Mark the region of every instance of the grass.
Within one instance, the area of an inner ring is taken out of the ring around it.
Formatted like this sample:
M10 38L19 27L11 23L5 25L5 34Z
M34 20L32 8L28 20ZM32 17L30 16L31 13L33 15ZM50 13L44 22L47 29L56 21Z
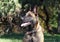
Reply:
M4 35L0 37L0 42L22 42L23 36L25 35L21 34L13 34L9 35ZM45 34L44 39L45 37L45 42L49 42L47 41L52 42L60 42L60 35L57 34L53 35L49 34Z
M20 40L18 39L17 39L0 39L0 42L22 42L21 38Z
M23 36L25 35L21 34L10 34L12 35L7 34L9 35L4 35L0 37L0 42L22 42Z
M0 38L5 39L22 39L24 35L22 34L16 34L12 33L14 34L9 34L1 36L0 37Z

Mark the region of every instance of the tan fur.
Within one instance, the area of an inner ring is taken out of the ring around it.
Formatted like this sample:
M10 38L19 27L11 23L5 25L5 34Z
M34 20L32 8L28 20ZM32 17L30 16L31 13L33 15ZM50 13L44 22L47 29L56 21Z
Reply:
M44 36L42 28L38 22L35 28L37 32L36 33L36 34L38 38L38 42L44 42Z
M27 12L26 16L30 14L34 19L35 21L36 19L36 23L34 28L37 32L36 31L36 35L38 38L38 42L44 42L44 37L43 30L40 24L39 19L40 18L37 18L33 12L29 11L30 12Z

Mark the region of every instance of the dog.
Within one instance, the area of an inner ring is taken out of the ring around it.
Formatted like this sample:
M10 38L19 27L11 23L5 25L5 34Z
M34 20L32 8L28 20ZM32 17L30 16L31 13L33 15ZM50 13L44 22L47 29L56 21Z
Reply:
M30 11L29 11L24 15L26 16L21 17L22 21L21 27L24 28L25 26L25 30L27 28L25 35L23 39L23 42L44 42L44 37L42 27L41 28L40 23L37 15L34 13Z

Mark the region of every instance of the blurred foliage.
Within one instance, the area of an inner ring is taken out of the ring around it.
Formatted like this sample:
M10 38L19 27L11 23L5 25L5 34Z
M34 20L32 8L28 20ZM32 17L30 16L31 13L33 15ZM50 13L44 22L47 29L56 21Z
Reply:
M21 8L21 5L17 2L16 2L13 0L0 0L0 14L1 12L3 16L3 13L5 15L6 13L6 16L9 12L14 13L16 8Z
M58 12L60 1L58 0L45 0L43 4L44 5L46 6L48 11L47 11L49 14L49 25L52 27L57 28L58 24Z
M41 6L40 7L40 12L39 10L40 15L44 18L43 22L44 21L47 19L46 14L44 11L44 7L47 9L45 10L48 14L47 15L49 16L48 20L49 18L48 23L49 29L53 30L54 31L55 31L54 28L57 30L58 28L58 14L60 3L60 1L58 0L44 0ZM46 23L40 22L44 24L43 25ZM46 24L45 27L46 29ZM42 14L41 12L42 10ZM58 31L56 31L56 32L57 32Z
M39 15L41 15L43 17L43 19L41 17L39 17L42 25L45 28L47 26L45 25L46 18L47 16L46 16L46 13L45 13L43 8L44 8L45 5L49 17L49 21L48 22L49 27L51 27L51 28L57 28L58 25L58 22L57 19L58 19L58 11L60 6L60 0L0 0L0 13L2 13L2 15L7 14L10 12L14 13L16 8L20 9L22 6L24 6L25 4L29 4L30 3L33 6L33 5L38 5L38 13L39 13ZM20 1L18 2L18 1ZM43 19L45 19L43 20ZM20 3L19 3L20 2Z

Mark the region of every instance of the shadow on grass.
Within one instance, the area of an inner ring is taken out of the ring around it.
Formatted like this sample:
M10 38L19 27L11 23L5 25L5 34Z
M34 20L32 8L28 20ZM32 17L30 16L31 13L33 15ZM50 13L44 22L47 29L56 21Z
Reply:
M58 29L53 27L52 29L53 33L58 34L57 30Z
M25 35L21 34L16 34L12 33L14 34L8 34L1 36L0 37L2 39L23 39L23 36Z

